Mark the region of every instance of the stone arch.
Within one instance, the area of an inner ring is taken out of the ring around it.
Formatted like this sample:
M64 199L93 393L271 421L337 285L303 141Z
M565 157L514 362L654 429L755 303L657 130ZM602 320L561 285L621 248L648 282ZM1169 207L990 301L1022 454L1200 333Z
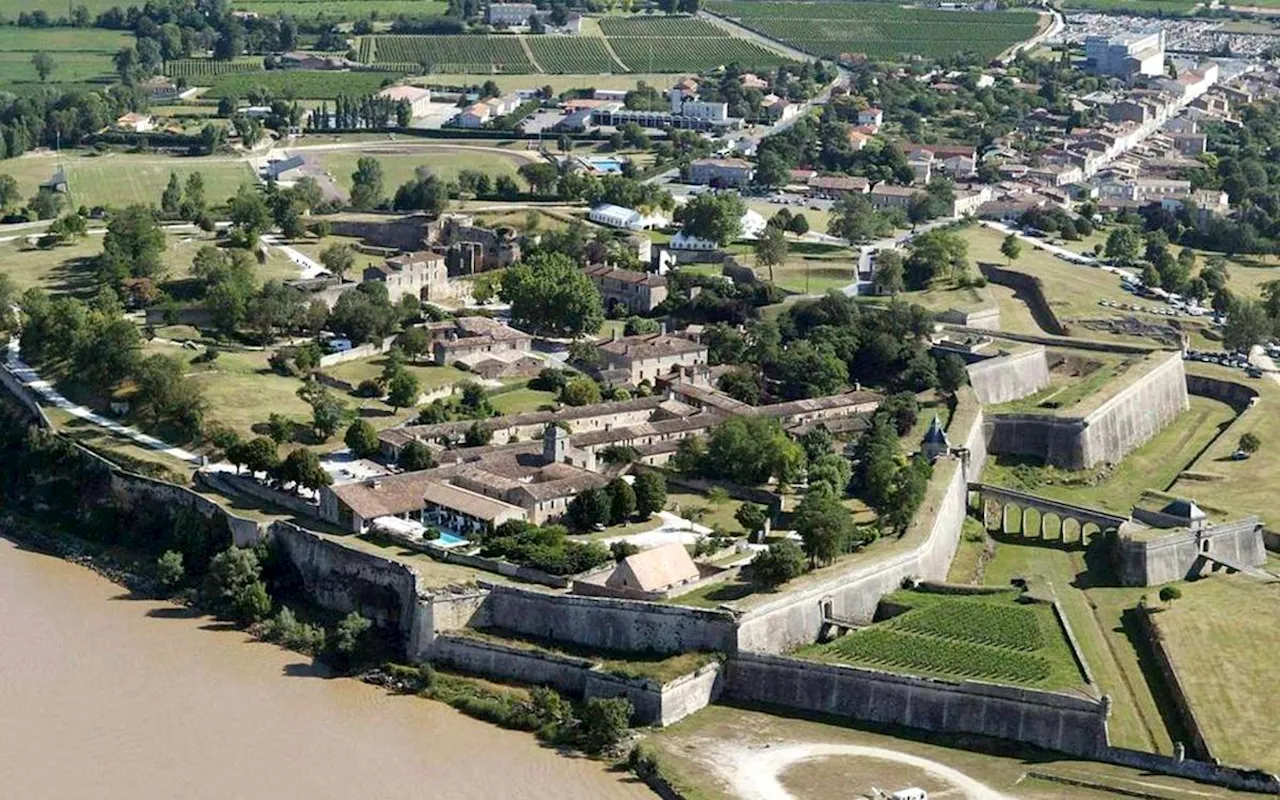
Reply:
M1072 517L1063 518L1062 525L1062 541L1064 545L1071 544L1078 545L1082 545L1082 524L1079 519Z
M1022 536L1028 538L1043 539L1043 532L1042 528L1043 516L1041 511L1033 506L1028 506L1022 511L1021 526Z
M1094 522L1086 522L1081 526L1080 537L1080 545L1087 546L1097 536L1103 533L1102 527L1098 524Z
M1022 511L1021 507L1014 503L1006 503L1000 507L1000 534L1020 535L1022 531L1021 525L1022 515Z
M1063 521L1062 517L1058 512L1052 511L1045 511L1041 513L1041 539L1047 541L1062 541L1062 527Z

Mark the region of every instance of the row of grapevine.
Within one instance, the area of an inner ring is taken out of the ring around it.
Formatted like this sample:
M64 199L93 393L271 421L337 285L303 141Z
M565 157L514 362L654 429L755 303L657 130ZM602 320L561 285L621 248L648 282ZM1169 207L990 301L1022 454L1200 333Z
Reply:
M215 77L207 97L245 97L250 91L263 90L278 98L315 99L336 99L339 95L362 96L375 93L382 87L404 77L400 72L366 71L345 72L333 71L294 71L275 70L257 73L231 73Z
M532 72L533 68L519 40L513 36L447 35L382 35L362 38L372 41L369 45L372 62L415 63L435 72L520 73Z
M1053 668L1048 660L1030 653L955 640L900 631L885 627L877 626L849 634L833 643L832 648L842 659L865 665L890 667L918 673L1010 682L1022 684L1036 684L1049 678Z
M165 74L171 78L195 78L233 73L262 71L264 67L262 57L252 57L229 60L218 60L205 58L179 59L172 60L165 63Z
M735 62L744 68L763 70L791 62L786 57L748 41L725 36L717 38L689 38L670 41L657 37L610 37L609 44L622 62L635 72L699 72Z
M1028 651L1037 650L1044 646L1045 641L1036 612L1029 607L956 599L948 600L910 611L893 619L887 626L894 629L938 636L950 639Z
M546 73L585 74L618 72L620 68L609 52L603 40L597 37L565 37L531 36L526 39L536 61Z
M692 17L620 17L612 16L601 18L600 25L602 30L607 37L628 36L656 36L674 38L724 36L728 35L723 29L703 19Z

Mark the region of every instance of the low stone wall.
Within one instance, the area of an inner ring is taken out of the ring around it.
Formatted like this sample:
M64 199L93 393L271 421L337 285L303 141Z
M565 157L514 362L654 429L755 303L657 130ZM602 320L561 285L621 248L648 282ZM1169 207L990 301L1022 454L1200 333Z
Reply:
M900 587L904 579L944 580L957 547L968 504L968 477L979 475L986 458L982 413L971 391L961 394L965 411L954 414L951 436L967 453L967 463L959 458L941 459L935 465L923 505L905 536L919 539L920 545L899 554L859 566L821 582L786 592L776 600L749 610L739 618L735 650L776 653L816 641L827 615L863 623L872 621L881 598Z
M321 356L319 364L321 369L353 361L368 358L387 353L394 343L396 337L390 336L384 338L379 344L367 343L356 346L344 351L326 354Z
M1046 352L1044 346L1034 346L1022 351L1003 355L970 364L966 368L970 383L979 401L984 404L1004 403L1034 394L1048 387L1050 383L1050 377Z
M1227 403L1240 412L1249 407L1259 396L1257 390L1240 382L1187 373L1186 382L1189 393L1214 399Z
M563 642L617 652L672 654L694 651L727 651L732 649L734 638L734 617L726 612L612 598L598 598L549 593L516 587L481 583L490 592L480 614L479 626L499 628L553 642Z
M548 686L562 693L583 699L626 696L635 708L633 723L663 726L672 724L706 706L719 696L721 665L717 662L708 664L696 671L661 685L649 680L624 678L603 671L591 660L539 650L535 650L467 636L441 635L435 638L428 655L432 662L461 672L499 680L510 680L531 685Z
M1173 776L1234 789L1269 794L1280 794L1280 778L1265 771L1224 765L1120 748L1109 748L1095 756L1097 760L1163 775Z
M965 681L955 682L893 674L871 669L816 663L788 657L740 652L726 664L725 697L734 701L783 707L838 716L865 722L898 725L934 732L969 733L1013 741L1092 759L1107 749L1108 701L1075 695Z
M280 549L294 567L308 597L322 607L341 613L357 612L384 628L399 632L411 658L422 651L432 636L432 615L423 613L418 590L418 574L408 566L372 553L356 550L290 523L274 522L267 531L271 542Z
M1156 622L1152 618L1150 609L1140 606L1134 614L1143 638L1148 646L1178 715L1181 726L1188 736L1188 741L1183 742L1189 754L1200 760L1212 762L1216 760L1191 707L1190 703L1183 691L1171 658L1165 647Z
M1033 318L1042 329L1052 334L1063 336L1069 335L1069 331L1059 320L1045 296L1039 279L1016 270L1004 268L994 264L984 262L979 264L980 272L991 282L1013 289L1028 306Z
M359 238L375 246L392 248L402 251L412 251L421 249L424 241L426 220L424 215L412 215L404 217L395 217L384 220L331 220L333 235Z
M301 497L286 492L273 489L253 478L222 471L206 471L202 470L195 473L195 482L212 490L228 496L243 495L272 504L309 517L319 517L320 513L318 504L309 503Z
M420 542L401 542L406 548L418 551L444 562L460 564L507 577L560 589L568 588L571 584L573 576L558 576L530 567L515 564L497 559L458 552L450 548L441 547L429 541Z

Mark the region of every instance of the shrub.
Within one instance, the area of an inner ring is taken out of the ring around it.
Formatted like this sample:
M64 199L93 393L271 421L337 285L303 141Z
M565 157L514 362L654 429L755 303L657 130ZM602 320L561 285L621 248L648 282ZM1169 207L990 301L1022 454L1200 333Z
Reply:
M594 753L601 753L612 749L620 743L627 732L634 709L632 703L626 697L608 698L597 698L588 699L582 709L579 730L580 743L584 750Z
M805 556L799 545L789 539L770 544L768 549L757 554L751 563L753 580L765 586L775 587L785 583L803 573L805 568Z
M628 541L614 541L609 545L610 554L615 561L621 561L630 556L640 552L640 548Z
M377 380L371 379L363 379L357 386L353 393L358 397L365 398L380 398L383 393L383 388Z
M159 558L156 563L156 577L164 589L171 592L179 586L185 576L182 553L167 549Z

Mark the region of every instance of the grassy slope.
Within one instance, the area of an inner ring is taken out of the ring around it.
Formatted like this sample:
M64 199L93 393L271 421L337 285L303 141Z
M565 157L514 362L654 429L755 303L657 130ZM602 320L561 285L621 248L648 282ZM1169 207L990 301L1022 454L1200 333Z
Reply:
M1153 616L1174 664L1179 680L1214 755L1229 764L1260 767L1273 772L1280 770L1280 728L1274 723L1280 712L1280 698L1273 689L1273 655L1280 642L1280 625L1274 613L1280 598L1280 586L1263 584L1243 576L1216 576L1182 586L1184 597Z
M32 55L39 51L48 52L54 59L55 67L48 80L52 83L83 81L113 75L114 69L111 58L119 49L133 44L133 37L121 32L96 29L51 28L47 29L20 28L16 27L0 27L0 86L6 87L21 83L39 83L39 78L31 63ZM20 11L30 11L35 7L29 2L20 2L18 8L10 7L15 0L0 0L0 14L13 20ZM66 7L62 5L61 12L65 15ZM55 17L59 11L53 10Z

